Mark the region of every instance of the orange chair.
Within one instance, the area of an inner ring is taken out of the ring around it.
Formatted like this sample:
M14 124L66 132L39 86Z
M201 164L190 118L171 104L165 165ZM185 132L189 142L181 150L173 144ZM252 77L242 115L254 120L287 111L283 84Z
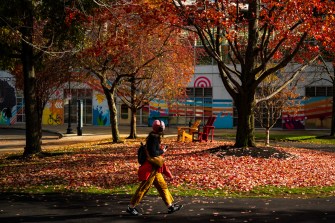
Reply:
M197 119L191 127L183 126L177 127L178 133L177 137L177 141L182 141L183 143L186 139L190 139L190 141L192 141L192 137L194 132L198 131L198 128L201 122L200 118L198 121Z
M214 131L215 127L213 125L216 119L216 117L212 116L207 121L206 125L203 126L203 130L201 133L200 128L198 132L193 132L193 136L192 137L193 141L197 141L202 142L202 140L206 141L207 142L210 135L211 135L211 142L213 141L214 137ZM199 136L195 137L195 135L196 134Z
M192 142L195 141L194 137L194 133L199 131L198 127L197 129L190 129L190 131L189 132L183 131L182 134L181 141L183 142L188 141Z

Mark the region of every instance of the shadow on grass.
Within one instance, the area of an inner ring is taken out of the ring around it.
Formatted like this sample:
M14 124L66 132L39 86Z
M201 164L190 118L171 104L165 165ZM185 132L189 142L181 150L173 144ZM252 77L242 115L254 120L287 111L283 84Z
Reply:
M291 154L272 147L259 147L241 148L237 148L232 146L226 145L225 146L221 146L207 150L211 153L213 153L220 157L231 156L241 157L244 156L250 156L256 158L264 158L266 159L270 158L283 159L287 159L293 157L295 157Z
M22 154L16 154L10 155L7 157L5 158L8 160L28 160L36 158L40 158L53 157L67 155L71 155L76 154L81 152L75 151L57 151L55 152L42 152L29 156L25 156Z
M318 136L315 138L320 139L335 139L335 136L325 135L321 135L323 136Z

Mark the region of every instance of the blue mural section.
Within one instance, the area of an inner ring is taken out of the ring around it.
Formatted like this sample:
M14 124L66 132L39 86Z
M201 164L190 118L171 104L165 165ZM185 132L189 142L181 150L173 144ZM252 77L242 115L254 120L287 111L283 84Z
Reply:
M164 122L166 126L169 126L169 118L168 120L169 115L169 111L165 102L161 100L153 100L150 104L148 123L148 126L152 126L153 121L155 120L159 120Z
M233 128L233 101L230 99L215 99L214 98L212 107L213 113L217 117L215 123L214 121L214 125L216 128L223 129L229 129Z
M94 98L97 100L93 100L93 125L102 126L109 126L110 124L110 112L108 106L107 101L102 93L95 91L94 94Z
M215 122L214 123L215 128L224 129L228 129L233 128L233 118L231 114L223 115L224 113L222 112L218 114Z
M102 126L109 126L110 124L109 110L105 112L101 106L96 106L93 110L93 125Z

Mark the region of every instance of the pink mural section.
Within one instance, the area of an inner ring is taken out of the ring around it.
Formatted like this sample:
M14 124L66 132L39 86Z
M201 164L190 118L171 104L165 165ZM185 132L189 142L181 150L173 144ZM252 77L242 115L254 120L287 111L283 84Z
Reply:
M194 85L194 87L200 87L204 88L211 87L212 85L210 80L208 80L210 79L204 76L200 76L195 80Z

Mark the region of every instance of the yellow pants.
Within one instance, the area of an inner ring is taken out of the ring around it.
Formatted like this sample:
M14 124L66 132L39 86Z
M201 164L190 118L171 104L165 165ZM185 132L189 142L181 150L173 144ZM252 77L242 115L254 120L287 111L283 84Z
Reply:
M143 181L141 182L138 188L132 198L130 203L135 206L139 204L142 199L148 191L152 185L154 185L158 191L165 204L168 205L172 204L173 200L173 198L169 190L162 174L163 173L157 173L157 171L153 170L150 175L148 179L149 180Z

